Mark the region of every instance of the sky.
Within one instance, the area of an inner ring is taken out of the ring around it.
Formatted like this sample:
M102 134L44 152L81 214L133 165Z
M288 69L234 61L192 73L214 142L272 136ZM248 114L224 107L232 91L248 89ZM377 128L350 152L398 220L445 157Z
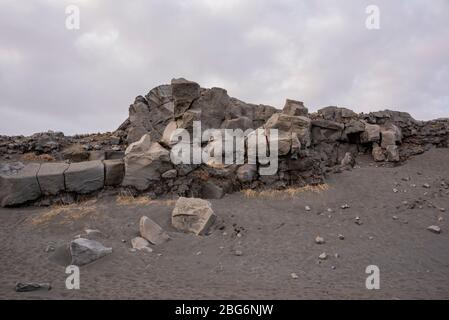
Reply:
M409 112L415 119L426 120L449 116L449 0L387 0L271 0L51 0L36 0L30 1L0 0L0 135L30 134L49 130L62 131L66 134L114 131L127 117L129 106L137 95L145 95L153 87L170 82L172 78L183 77L197 82L203 87L221 87L228 90L229 95L250 103L267 104L282 108L287 98L303 101L312 112L329 105L352 108L356 113L389 109ZM80 29L68 29L65 22L73 16L65 10L70 4L79 7ZM379 29L368 29L365 22L372 17L365 9L370 5L376 5L379 10Z

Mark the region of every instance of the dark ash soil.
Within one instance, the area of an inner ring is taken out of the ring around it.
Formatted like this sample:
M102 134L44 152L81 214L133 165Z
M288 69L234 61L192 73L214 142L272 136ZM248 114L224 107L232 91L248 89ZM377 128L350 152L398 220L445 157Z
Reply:
M330 189L318 193L307 191L291 197L267 196L247 199L242 192L227 196L223 199L210 201L220 221L210 235L201 237L177 233L170 226L170 215L174 205L173 201L135 202L127 204L116 200L116 195L105 195L100 199L65 207L0 209L0 299L304 299L449 299L449 189L441 181L449 182L449 151L445 149L434 149L395 168L376 167L370 161L362 159L359 168L329 177L327 183ZM73 291L65 289L66 276L63 257L45 250L49 245L62 246L87 228L98 229L108 236L100 242L113 248L112 254L90 265L81 268L81 289ZM138 235L138 222L141 215L147 215L169 231L173 240L161 246L153 247L154 253L130 252L130 239ZM51 282L53 289L47 292L15 293L15 282L39 282ZM365 267L373 264L380 268L380 290L369 291L365 287ZM439 225L443 232L437 235L425 229L431 225ZM315 244L315 238L318 234L327 242L321 245ZM329 259L319 262L318 256L325 251ZM360 217L361 225L355 223L355 217ZM297 273L298 279L291 278L291 273ZM351 208L341 209L343 204L348 204ZM424 188L423 183L428 183L431 188ZM338 234L344 235L344 240L339 239Z

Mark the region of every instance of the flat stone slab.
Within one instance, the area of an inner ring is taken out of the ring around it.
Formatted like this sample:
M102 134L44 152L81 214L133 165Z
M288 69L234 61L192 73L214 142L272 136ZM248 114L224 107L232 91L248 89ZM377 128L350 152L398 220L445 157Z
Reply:
M141 236L152 244L157 245L161 244L169 240L170 238L168 235L159 225L149 218L145 216L141 217L139 225L140 231Z
M20 170L6 174L0 175L0 203L2 207L20 205L30 201L38 199L41 195L41 190L38 182L37 175L41 164L32 163L25 166Z
M56 195L65 190L64 172L69 168L69 163L43 163L40 168L37 177L41 190L43 195Z
M105 179L104 166L102 161L86 161L88 162L71 163L65 174L66 191L79 193L80 194L87 194L103 188Z

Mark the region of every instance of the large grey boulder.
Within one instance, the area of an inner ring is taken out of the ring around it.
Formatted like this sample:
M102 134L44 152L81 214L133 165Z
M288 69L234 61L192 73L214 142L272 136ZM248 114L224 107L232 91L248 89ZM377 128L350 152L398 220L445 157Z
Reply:
M83 238L78 238L70 243L71 265L82 266L88 264L101 258L113 252L111 248L106 247L99 242Z
M147 240L151 243L155 245L159 245L169 240L170 238L166 232L156 223L151 219L146 216L142 216L139 223L139 228L141 237Z
M128 147L125 151L125 156L131 153L143 153L149 150L150 146L151 146L152 142L151 136L148 134L144 134L138 141L134 142L128 146Z
M104 166L102 161L86 161L88 162L71 163L68 169L64 173L66 184L66 191L71 192L82 194L87 194L103 188L104 186L104 176L105 178L104 170Z
M249 183L253 181L257 176L257 165L253 164L245 164L241 166L240 166L237 171L237 179L242 183Z
M104 160L103 162L105 170L105 185L108 186L117 186L121 184L123 180L125 172L124 160L119 159L117 160Z
M207 232L210 227L214 222L216 218L211 206L211 203L205 200L196 198L188 198L180 197L178 200L172 213L172 224L175 229L187 233L192 233L197 235L201 235Z
M12 170L9 172L0 175L0 203L2 207L19 205L38 199L41 195L41 190L37 178L38 171L41 165L39 164L31 163L18 170Z
M287 99L284 107L282 112L285 114L293 116L308 116L308 109L305 107L303 102L289 99Z
M43 195L56 195L61 192L65 191L65 183L64 174L69 167L69 164L65 163L43 163L40 168L37 177Z
M182 116L191 106L193 101L200 97L200 87L197 83L187 80L183 78L175 79L171 81L173 101L174 101L174 117L176 118Z
M366 123L365 126L365 131L361 134L360 139L361 137L361 143L379 142L380 140L380 126Z
M170 160L170 152L161 146L159 143L156 142L151 144L150 148L146 152L140 153L129 153L125 158L125 176L122 183L123 186L130 186L142 191L146 190L152 182L158 181L161 179L161 175L167 171L173 169L173 166Z
M288 141L290 138L290 149L294 141L291 139L298 138L302 146L305 148L309 147L311 143L311 121L309 118L300 116L292 116L281 113L275 113L268 119L264 127L266 129L277 129L279 138L279 154L283 156L288 148ZM270 130L267 130L268 135Z

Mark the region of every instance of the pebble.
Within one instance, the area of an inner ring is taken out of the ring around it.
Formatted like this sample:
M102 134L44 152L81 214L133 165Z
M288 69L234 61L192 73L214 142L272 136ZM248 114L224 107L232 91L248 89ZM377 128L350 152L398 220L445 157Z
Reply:
M423 183L423 187L429 189L430 187L431 186L427 183L425 183L424 185Z
M243 252L239 250L236 250L234 253L235 256L242 256L243 254Z
M396 193L400 192L399 191L398 189L394 188L393 187L393 192Z
M341 207L341 209L347 209L351 207L347 204L343 204Z
M307 211L311 211L311 210L310 206L305 206L305 210Z
M344 235L340 234L338 234L339 241L340 240L344 240L345 239Z
M295 273L291 273L291 278L294 279L298 279L299 278L297 274Z
M315 243L318 244L324 244L325 242L324 238L323 238L319 236L318 235L315 239Z
M430 226L426 229L434 233L439 234L441 233L441 228L437 226L433 225L434 226Z
M320 254L318 258L321 260L326 260L328 256L327 255L324 251L322 254Z
M391 217L394 219L392 220L396 220L400 219L396 216Z

